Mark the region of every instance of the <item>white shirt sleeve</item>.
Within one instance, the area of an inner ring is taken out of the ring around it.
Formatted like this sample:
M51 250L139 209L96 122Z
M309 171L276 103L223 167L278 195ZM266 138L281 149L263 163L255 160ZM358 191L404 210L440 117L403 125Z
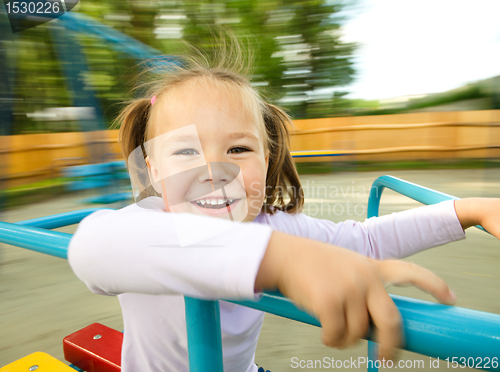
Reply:
M252 223L235 223L217 218L185 214L172 214L159 209L141 208L135 204L119 210L104 210L93 213L81 221L69 245L68 260L75 274L95 293L113 295L124 293L138 293L155 295L180 293L199 298L213 299L222 298L254 298L254 285L256 276L272 233L271 227L265 225ZM192 245L180 246L173 218L185 225L191 224L194 232L201 225L206 230L225 230L226 232Z
M378 259L399 258L406 257L426 249L465 238L465 234L460 224L454 208L454 202L450 200L433 205L426 206L384 216L371 218L363 222L349 220L338 223L334 223L328 220L312 218L303 214L289 214L278 212L272 216L262 216L261 219L272 226L275 230L343 247L357 252L365 256Z

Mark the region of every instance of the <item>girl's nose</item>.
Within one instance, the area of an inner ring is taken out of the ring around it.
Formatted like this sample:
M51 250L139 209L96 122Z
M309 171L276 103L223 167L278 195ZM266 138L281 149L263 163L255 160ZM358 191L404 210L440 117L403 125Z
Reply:
M200 182L211 181L214 185L218 185L222 186L227 184L231 182L238 176L240 169L238 165L233 163L225 162L209 162L205 172L204 170L199 178Z

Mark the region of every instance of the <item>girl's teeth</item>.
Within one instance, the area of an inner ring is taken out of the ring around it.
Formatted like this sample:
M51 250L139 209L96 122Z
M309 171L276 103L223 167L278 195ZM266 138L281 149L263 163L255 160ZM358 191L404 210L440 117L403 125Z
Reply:
M198 199L200 200L196 200L196 202L197 204L202 206L206 204L207 205L213 205L213 206L225 204L229 204L233 203L236 199L206 199L208 200L202 199Z

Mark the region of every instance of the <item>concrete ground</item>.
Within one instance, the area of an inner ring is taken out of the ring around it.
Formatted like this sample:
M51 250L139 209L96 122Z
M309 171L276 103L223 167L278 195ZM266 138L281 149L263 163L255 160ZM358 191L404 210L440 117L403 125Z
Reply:
M35 351L43 351L63 360L62 339L67 335L94 322L99 322L119 330L123 329L120 308L116 298L93 295L74 275L65 260L6 245L0 245L0 360L0 367ZM474 229L468 229L466 240L420 253L409 259L434 271L446 280L459 296L457 306L500 314L500 287L497 282L500 277L500 243L494 238ZM302 370L326 371L331 369L316 363L316 368L300 368L300 362L306 366L308 360L338 359L343 361L366 356L366 341L361 341L358 346L340 351L325 347L320 343L320 329L267 314L257 349L256 363L274 372ZM348 219L364 221L369 188L374 179L384 173L378 172L360 173L344 173L302 176L302 180L308 201L304 209L305 214L338 222ZM475 196L500 197L500 169L479 170L393 171L389 174L460 197ZM90 207L78 202L81 196L64 197L34 204L0 214L0 220L11 222ZM386 190L382 198L381 215L416 207L418 203ZM399 358L406 362L406 369L432 370L429 357L402 352ZM388 288L391 293L432 301L430 296L413 288ZM446 362L440 361L438 369L448 369ZM365 365L343 369L367 370ZM72 233L76 227L69 227L59 230ZM418 360L423 361L423 367L413 364Z

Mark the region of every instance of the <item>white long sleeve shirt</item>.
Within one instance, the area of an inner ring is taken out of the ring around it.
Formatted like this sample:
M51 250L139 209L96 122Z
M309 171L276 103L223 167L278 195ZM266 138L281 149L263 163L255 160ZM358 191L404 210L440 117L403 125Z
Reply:
M405 257L432 247L465 238L452 201L376 218L372 218L362 223L353 221L337 223L312 218L302 214L288 214L278 211L274 215L260 214L253 223L234 223L217 218L185 214L174 214L166 212L161 198L151 197L117 211L105 210L96 212L82 220L70 243L68 254L69 263L77 276L95 293L107 295L118 295L122 310L125 330L122 354L122 372L145 372L188 371L187 340L183 294L199 298L253 299L255 279L272 232L274 230L347 248L369 257L381 259ZM224 365L224 371L253 372L257 371L254 361L256 347L264 316L262 312L220 300L221 325ZM195 229L226 232L189 246L180 246L175 225L179 222L185 226L191 225Z

